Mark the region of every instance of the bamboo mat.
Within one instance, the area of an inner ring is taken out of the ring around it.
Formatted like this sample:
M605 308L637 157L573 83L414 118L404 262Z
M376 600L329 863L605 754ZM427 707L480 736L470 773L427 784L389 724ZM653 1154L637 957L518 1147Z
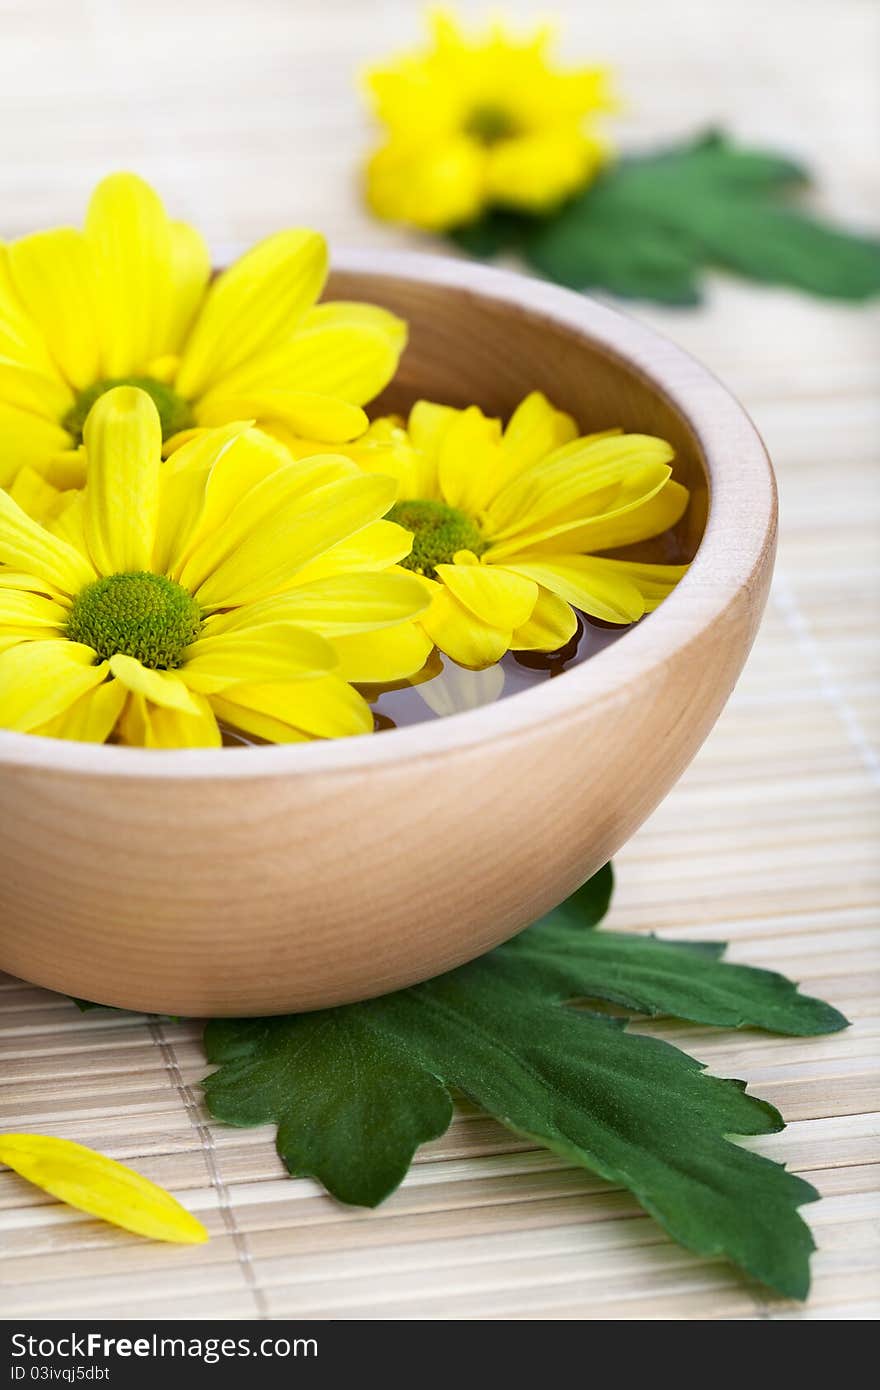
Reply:
M719 1262L698 1259L676 1247L627 1195L518 1140L479 1114L464 1109L446 1136L423 1149L405 1186L375 1214L339 1207L312 1182L284 1177L268 1129L240 1131L208 1123L196 1084L206 1070L196 1026L103 1012L81 1015L69 1001L11 979L0 980L0 1126L59 1134L96 1146L171 1188L206 1221L213 1239L202 1249L151 1245L62 1208L9 1172L0 1173L0 1307L4 1316L644 1319L866 1319L880 1312L878 1157L878 701L878 314L718 281L700 312L635 311L708 363L750 407L777 464L783 502L779 569L764 627L744 678L707 745L676 790L620 855L611 927L688 939L729 939L731 958L783 970L845 1011L855 1026L830 1039L794 1040L663 1023L652 1029L782 1108L789 1129L754 1146L808 1175L825 1199L806 1211L819 1243L811 1301L803 1308L772 1297ZM0 0L0 235L78 217L91 183L112 167L136 167L157 183L177 214L197 219L219 251L294 221L320 225L338 243L406 244L405 234L371 224L359 207L349 171L366 135L349 74L360 61L416 35L417 4L299 0ZM582 6L558 1L572 51L609 59L619 68L630 106L619 127L630 145L684 133L713 119L746 136L811 157L828 210L863 225L878 194L873 141L879 11L867 0L727 0Z

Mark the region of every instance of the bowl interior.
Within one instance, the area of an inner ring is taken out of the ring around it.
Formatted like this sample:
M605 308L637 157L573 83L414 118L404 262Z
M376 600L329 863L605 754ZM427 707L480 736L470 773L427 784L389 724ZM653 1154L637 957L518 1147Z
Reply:
M548 315L475 290L453 290L445 283L336 270L331 275L326 298L369 299L403 316L410 326L409 342L394 381L369 409L372 416L395 412L405 414L420 396L463 408L473 404L505 420L524 396L536 388L575 418L584 434L619 426L628 432L657 435L669 441L675 449L673 476L691 490L691 501L685 516L670 533L626 550L627 557L679 563L693 559L705 529L708 510L707 470L698 440L684 415L633 362L614 353L607 344L589 337L588 314L576 329Z

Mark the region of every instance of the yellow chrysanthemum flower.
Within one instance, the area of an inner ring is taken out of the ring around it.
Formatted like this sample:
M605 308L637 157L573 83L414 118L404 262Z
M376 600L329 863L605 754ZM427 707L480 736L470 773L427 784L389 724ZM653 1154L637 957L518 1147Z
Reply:
M552 34L545 27L527 39L516 39L495 23L482 35L468 39L448 13L432 15L432 43L427 50L402 56L390 66L372 71L367 78L376 113L388 130L388 140L371 158L367 167L367 196L374 213L383 218L438 231L468 223L492 205L543 214L588 183L606 159L606 145L588 125L589 115L613 109L607 71L593 67L562 72L552 65L547 49Z
M255 246L212 282L209 253L197 230L170 220L157 193L133 174L115 174L98 185L91 199L84 229L62 228L31 234L0 248L0 485L7 488L24 468L23 493L35 490L34 471L58 488L79 487L83 483L82 431L89 408L104 391L124 382L148 391L159 412L165 442L192 426L213 427L247 417L282 439L303 436L330 446L356 438L368 424L362 408L392 377L405 341L405 324L389 312L364 303L317 302L327 276L327 249L322 235L306 229L284 230Z
M366 475L348 458L324 454L295 462L280 443L242 423L201 432L163 464L160 416L148 395L136 388L118 386L98 399L85 424L88 481L51 530L28 516L6 492L0 491L0 728L90 742L110 739L150 747L217 746L222 740L217 721L274 743L367 732L374 726L368 704L348 682L396 680L422 667L432 644L412 620L428 606L423 583L397 566L409 550L410 536L382 518L395 498L393 480Z
M401 563L424 578L434 594L430 611L419 620L438 648L463 666L479 670L497 661L508 650L556 650L570 640L578 625L573 609L615 624L631 624L658 605L684 573L686 566L646 563L602 554L660 535L681 518L688 503L688 490L671 478L672 447L660 438L614 431L578 437L575 422L536 391L520 403L505 429L474 406L462 411L422 400L413 407L406 428L392 418L379 419L348 453L367 471L397 477L397 501L387 516L413 533L412 551Z

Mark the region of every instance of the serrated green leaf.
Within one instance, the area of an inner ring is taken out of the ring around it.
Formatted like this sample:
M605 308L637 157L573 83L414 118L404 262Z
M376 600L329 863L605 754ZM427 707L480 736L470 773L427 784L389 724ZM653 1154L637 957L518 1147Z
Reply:
M734 1028L752 1026L791 1036L811 1036L838 1031L848 1026L846 1018L826 1002L801 994L793 982L775 972L720 961L724 943L671 943L654 937L607 932L578 933L552 915L507 945L501 958L519 978L528 969L531 989L562 999L579 997L601 999L644 1014L667 1015L700 1023Z
M473 254L488 256L505 249L517 251L539 271L559 283L578 289L602 288L624 297L644 298L672 304L698 303L700 274L713 265L762 282L788 286L821 296L860 301L880 292L880 241L832 227L793 203L790 194L808 183L804 169L777 154L736 148L721 135L713 134L648 155L621 160L582 194L554 214L541 218L496 214L455 234L455 241Z
M448 1090L384 1024L382 1006L360 1005L274 1019L213 1021L206 1030L207 1058L222 1068L204 1082L210 1113L234 1125L247 1126L273 1121L278 1124L277 1147L289 1171L296 1176L315 1176L341 1201L363 1206L377 1206L402 1180L419 1145L444 1133L452 1119L452 1103Z
M279 1152L291 1173L315 1175L340 1200L374 1206L402 1180L417 1145L443 1133L452 1114L449 1087L459 1089L507 1126L630 1190L676 1239L702 1255L726 1255L763 1282L793 1297L805 1297L812 1240L796 1209L817 1196L809 1184L731 1142L728 1136L770 1133L783 1127L775 1108L744 1093L744 1084L706 1076L700 1064L668 1044L625 1032L618 1021L563 1007L559 1001L589 994L650 1012L670 1010L705 1021L759 1022L791 1032L811 1033L844 1025L837 1011L801 995L781 976L720 963L716 944L681 945L588 930L606 910L612 879L608 867L519 939L437 980L362 1004L279 1019L215 1021L205 1030L207 1057L220 1068L204 1081L208 1106L214 1117L238 1125L276 1122Z
M790 1297L805 1298L809 1285L809 1254L815 1245L796 1208L818 1198L813 1187L780 1166L734 1145L727 1136L765 1134L781 1130L784 1124L775 1108L745 1094L744 1083L707 1077L699 1063L666 1043L625 1032L613 1021L542 1003L524 992L518 998L487 969L475 966L469 978L435 983L395 998L402 1009L395 1026L412 1042L420 1041L424 1061L505 1125L629 1190L677 1241L703 1255L725 1255L753 1276Z

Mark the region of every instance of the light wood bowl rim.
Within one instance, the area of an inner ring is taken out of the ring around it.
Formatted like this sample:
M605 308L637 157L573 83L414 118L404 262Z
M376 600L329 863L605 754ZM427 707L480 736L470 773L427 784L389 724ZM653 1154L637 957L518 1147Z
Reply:
M603 352L642 376L687 422L702 449L709 482L709 510L704 536L687 574L657 611L618 641L560 677L485 707L368 737L232 749L152 750L70 742L0 730L0 765L106 778L223 779L344 773L433 756L515 735L544 720L557 718L586 702L593 704L627 693L634 681L648 682L652 672L713 625L740 593L757 579L776 528L776 489L772 468L759 435L742 406L710 372L662 335L622 313L579 294L517 273L448 257L393 251L344 251L334 256L332 268L345 273L418 282L510 305L596 342ZM732 440L736 442L736 457L728 461Z

